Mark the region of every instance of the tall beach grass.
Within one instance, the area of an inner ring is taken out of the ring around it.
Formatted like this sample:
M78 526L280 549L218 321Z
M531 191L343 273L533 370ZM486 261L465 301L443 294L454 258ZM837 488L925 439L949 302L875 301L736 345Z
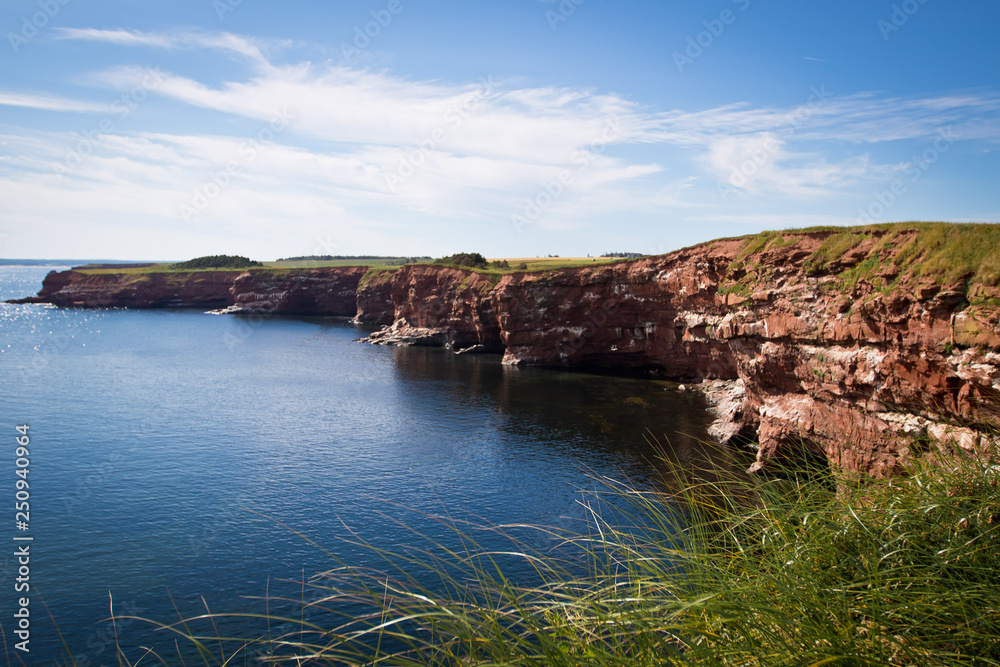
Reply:
M171 623L154 623L163 641L139 656L120 654L120 664L181 664L172 652L184 644L205 665L789 665L1000 665L1000 467L972 460L916 469L907 478L822 484L809 475L763 480L715 469L694 474L674 467L659 491L642 492L607 478L587 502L592 518L587 529L576 533L541 529L552 548L529 548L524 526L486 527L440 519L449 542L422 537L423 547L404 553L387 553L368 545L385 563L379 570L359 569L332 561L332 569L304 582L298 610L283 615L273 610L297 601L269 599L264 614L206 614ZM484 530L505 532L510 549L480 551L475 536ZM219 629L235 619L258 621L261 631L253 637L229 636ZM507 567L512 562L531 565L530 582L510 580Z

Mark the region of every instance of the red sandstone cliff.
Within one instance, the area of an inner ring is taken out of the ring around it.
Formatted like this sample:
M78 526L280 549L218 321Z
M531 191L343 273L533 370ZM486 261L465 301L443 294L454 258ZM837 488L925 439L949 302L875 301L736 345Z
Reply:
M394 271L378 274L359 291L356 321L392 324L387 328L368 337L370 342L390 344L412 344L439 345L460 350L474 348L485 351L502 351L501 328L497 316L497 301L493 295L494 284L488 275L465 269L427 265L409 265Z
M62 307L101 308L105 307L128 308L168 308L175 307L220 308L234 304L230 290L238 271L152 272L98 272L69 270L60 272L51 271L45 278L39 296L11 301L15 303L48 303Z
M220 308L238 306L234 311L281 314L352 315L356 314L358 286L368 267L330 267L310 269L178 271L124 271L120 272L80 270L50 272L44 279L42 289L37 296L11 301L15 303L48 303L63 307L97 308L104 307L127 308Z
M596 366L647 368L666 376L681 379L736 378L736 361L727 343L709 335L709 329L723 311L714 297L739 242L723 242L711 247L705 246L679 251L666 256L602 266L541 273L512 274L503 278L495 291L502 334L506 349L504 364Z
M743 393L729 404L726 423L715 431L730 436L740 432L760 438L757 468L806 448L823 455L836 468L879 476L898 473L912 460L923 455L982 450L996 445L985 435L1000 423L1000 273L940 264L949 260L940 248L985 243L997 249L998 228L887 227L867 230L777 234L712 242L663 256L604 266L504 275L494 289L459 290L473 272L417 267L382 277L359 302L359 318L376 311L378 321L389 322L390 300L393 325L371 337L373 342L473 345L479 331L493 331L486 318L495 311L506 364L645 368L671 378L736 380ZM970 239L936 239L935 235L968 233Z
M734 307L715 327L713 335L729 343L747 390L741 419L756 430L761 445L757 468L801 442L823 454L834 467L881 476L896 473L916 457L936 452L948 455L957 450L977 451L996 447L988 436L1000 422L1000 289L993 283L997 277L964 270L957 263L939 273L921 271L920 258L933 262L936 249L917 229L890 228L844 238L830 233L798 236L790 246L775 242L732 263L727 283L745 287L744 296L728 295ZM824 251L839 244L850 246L824 260Z
M355 315L357 308L357 294L360 281L367 271L367 267L329 267L325 268L274 270L250 270L240 274L232 282L231 292L234 304L242 311L255 313L313 315Z
M395 273L398 269L393 270L371 271L361 280L356 297L356 306L355 321L374 324L389 325L395 321L396 306L393 300L393 288Z

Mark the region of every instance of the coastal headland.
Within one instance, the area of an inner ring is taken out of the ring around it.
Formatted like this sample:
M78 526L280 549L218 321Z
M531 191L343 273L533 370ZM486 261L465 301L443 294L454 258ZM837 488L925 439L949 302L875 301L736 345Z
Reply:
M38 296L16 301L82 308L199 308L280 315L340 315L384 327L366 338L369 343L435 345L461 352L502 352L505 365L643 370L661 378L700 383L717 405L716 438L757 443L757 471L807 450L839 470L881 477L900 474L915 460L994 451L1000 405L1000 225L902 223L860 227L779 231L709 242L660 256L541 270L481 269L439 264L410 264L399 267L348 266L222 270L168 270L161 267L77 269L49 273Z

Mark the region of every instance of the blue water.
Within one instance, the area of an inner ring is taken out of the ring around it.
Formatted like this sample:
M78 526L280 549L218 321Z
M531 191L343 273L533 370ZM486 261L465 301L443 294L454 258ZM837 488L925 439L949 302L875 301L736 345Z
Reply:
M8 506L8 537L31 535L30 655L13 650L16 564L11 547L4 556L0 620L11 664L54 664L68 660L55 625L80 665L116 664L109 610L165 621L205 611L262 610L258 598L337 565L330 555L352 565L378 565L375 554L350 542L365 539L380 548L401 549L420 543L414 531L451 543L456 539L432 515L493 525L524 523L581 529L588 515L580 502L598 474L627 479L640 486L656 483L650 435L682 452L694 450L709 421L702 400L653 381L501 366L499 356L458 356L438 349L377 347L354 342L366 329L337 318L239 318L192 311L67 310L42 306L1 304L0 309L0 437L6 438L0 505ZM30 529L18 532L14 522L15 426L30 424ZM0 299L35 294L48 268L0 266ZM167 646L171 640L143 622L121 622L118 641L135 659L137 646ZM526 532L523 538L545 549L543 536ZM488 548L493 534L479 531L476 536Z

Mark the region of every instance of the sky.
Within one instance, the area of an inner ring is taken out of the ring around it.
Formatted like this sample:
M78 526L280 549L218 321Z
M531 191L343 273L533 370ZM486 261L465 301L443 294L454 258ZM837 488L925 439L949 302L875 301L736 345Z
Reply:
M580 256L617 252L662 253L712 239L778 229L915 220L1000 222L1000 4L994 0L709 0L356 0L6 0L0 17L0 258L88 258L174 261L210 254L238 254L261 260L307 255L430 255L477 251L489 257Z

